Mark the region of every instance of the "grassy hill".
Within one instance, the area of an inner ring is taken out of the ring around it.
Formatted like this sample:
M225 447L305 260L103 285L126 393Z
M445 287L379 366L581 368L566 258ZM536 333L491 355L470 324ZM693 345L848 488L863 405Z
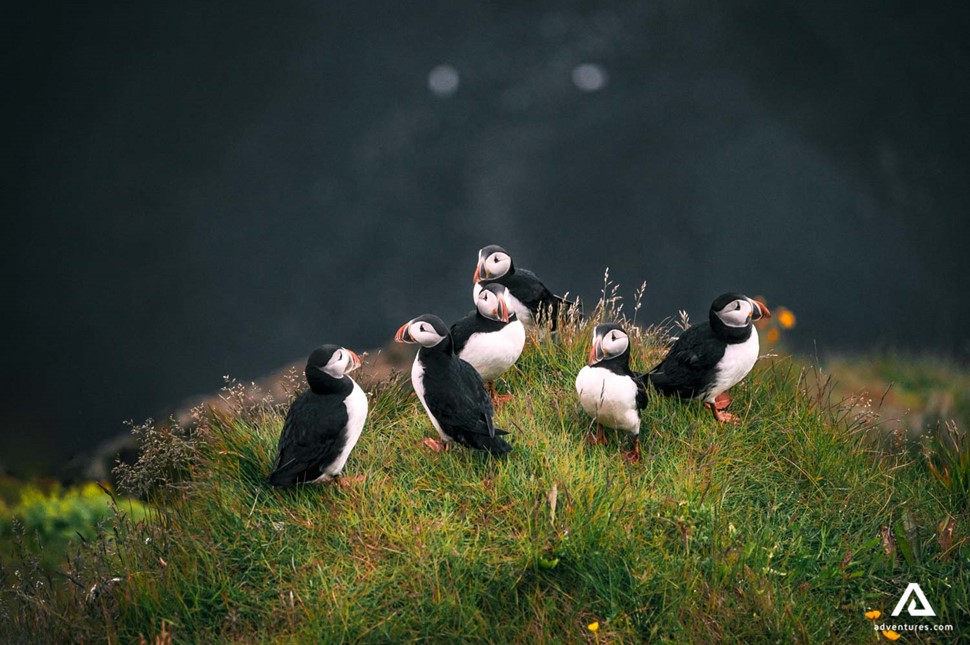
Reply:
M699 405L652 397L642 422L643 463L629 465L621 457L627 438L614 432L607 447L586 444L591 421L580 411L572 384L588 353L591 325L573 321L553 340L531 345L504 383L516 398L497 412L498 425L509 430L514 453L500 460L458 449L438 455L417 444L434 432L404 375L393 375L372 387L369 422L348 463L348 476L366 475L363 482L275 491L264 484L286 408L268 400L252 406L240 386L226 391L232 412L201 413L195 430L141 427L145 451L139 464L120 473L129 491L147 497L156 510L137 523L121 509L115 521L70 560L65 578L34 578L29 563L3 570L0 634L6 641L47 636L55 640L189 642L235 641L370 642L421 640L456 642L618 641L857 642L882 638L864 613L875 608L887 616L908 583L918 581L938 613L937 622L955 625L950 634L904 635L904 640L952 640L970 629L970 533L968 444L938 443L930 459L906 444L876 447L867 437L871 417L830 403L799 364L788 358L766 359L733 394L742 424L722 427ZM637 368L658 358L667 339L661 330L632 333Z

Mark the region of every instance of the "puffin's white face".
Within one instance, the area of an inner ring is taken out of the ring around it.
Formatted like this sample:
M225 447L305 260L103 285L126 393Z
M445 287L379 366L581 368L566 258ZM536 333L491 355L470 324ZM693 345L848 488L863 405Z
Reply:
M732 327L746 327L751 321L757 307L754 302L746 298L740 298L730 302L724 307L715 313L725 325ZM760 318L760 309L758 312Z
M589 357L589 364L592 365L601 361L623 354L629 347L629 337L622 329L613 328L602 330L598 327L594 333L593 345Z
M509 317L508 289L502 287L497 293L490 288L483 288L479 293L476 303L477 310L483 316L489 319L507 322Z
M399 329L395 340L399 342L412 343L417 343L425 347L434 347L444 340L445 336L439 333L431 323L423 320L413 320L404 325Z
M601 345L604 353L608 356L616 356L621 354L627 350L629 346L629 339L627 334L620 330L614 329L608 332L603 338Z
M510 256L506 252L496 251L484 258L480 257L478 268L476 275L478 280L494 279L503 276L509 271L512 261Z
M331 357L328 363L320 369L331 376L338 379L360 367L361 365L361 358L354 352L344 348L339 348Z

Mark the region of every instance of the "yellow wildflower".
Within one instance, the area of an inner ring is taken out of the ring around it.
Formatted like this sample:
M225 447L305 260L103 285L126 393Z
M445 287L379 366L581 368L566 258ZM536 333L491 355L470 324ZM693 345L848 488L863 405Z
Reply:
M865 613L865 617L871 620L875 620L879 618L881 615L881 611L877 610L873 610Z
M776 327L772 327L767 331L765 335L765 339L768 344L773 344L777 342L780 338L780 332Z
M589 631L594 632L594 633L598 631L599 627L599 623L597 622L593 622L588 625L588 627Z
M883 636L892 641L898 640L902 636L894 630L882 630Z

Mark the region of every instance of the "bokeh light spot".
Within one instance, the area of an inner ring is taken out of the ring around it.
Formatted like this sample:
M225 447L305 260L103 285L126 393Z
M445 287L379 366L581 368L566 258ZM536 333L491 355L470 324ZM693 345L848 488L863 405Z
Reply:
M428 75L428 88L434 95L440 98L446 98L452 96L457 92L460 82L460 76L457 70L453 66L446 64L435 66Z
M577 88L585 92L594 92L603 89L608 83L608 75L604 68L599 65L592 63L585 63L575 67L572 71L572 81Z
M776 317L779 324L783 329L792 329L796 323L796 316L792 311L786 308L780 308L776 313Z

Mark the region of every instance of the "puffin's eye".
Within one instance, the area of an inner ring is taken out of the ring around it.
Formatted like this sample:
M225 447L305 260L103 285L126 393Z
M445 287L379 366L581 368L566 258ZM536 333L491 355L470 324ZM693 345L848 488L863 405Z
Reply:
M740 306L740 302L737 302L735 308L735 310L739 310L741 308Z

